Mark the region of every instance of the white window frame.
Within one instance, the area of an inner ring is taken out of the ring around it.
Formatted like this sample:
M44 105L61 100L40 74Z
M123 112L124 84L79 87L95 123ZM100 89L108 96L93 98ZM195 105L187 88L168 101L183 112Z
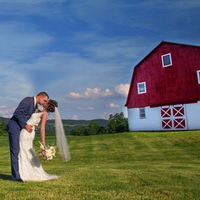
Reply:
M137 83L138 93L139 94L147 93L146 92L146 82L139 82L141 83ZM138 85L140 85L143 84L144 86L144 91L140 91L140 86Z
M198 84L200 84L200 70L197 70L197 76Z
M145 108L139 108L139 118L142 119L146 119L146 112Z
M163 67L167 67L172 65L172 62L171 53L169 53L161 56L162 60L162 65ZM164 58L165 56L169 56L170 60L170 64L166 65L164 65Z

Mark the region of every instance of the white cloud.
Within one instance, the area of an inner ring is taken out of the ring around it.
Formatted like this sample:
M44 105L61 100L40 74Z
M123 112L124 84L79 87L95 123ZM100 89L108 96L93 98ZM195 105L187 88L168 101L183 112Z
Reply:
M78 93L72 92L69 94L69 98L76 99L81 99L83 97Z
M82 111L87 110L94 110L94 107L90 106L90 107L85 108L78 106L77 109L78 110Z
M107 107L112 108L120 108L120 105L113 103L109 103L110 104L105 106Z
M78 115L74 114L76 115L72 115L74 116L70 119L74 120L78 120Z
M81 94L79 93L72 92L67 95L67 98L72 99L89 99L104 98L108 98L118 96L118 95L123 96L127 96L129 88L129 84L119 84L121 85L117 85L113 90L107 89L105 91L101 91L101 89L99 88L87 88L85 92Z
M127 96L128 94L129 89L130 85L131 84L121 84L115 87L115 92L120 94L124 96Z
M72 92L67 96L67 98L74 99L90 99L103 98L110 97L114 94L108 89L104 90L106 91L101 91L101 89L97 88L91 89L93 88L87 88L85 92L83 94Z
M0 116L3 117L10 118L12 115L15 109L14 107L5 105L0 105Z
M94 107L88 107L87 110L94 110Z
M79 106L78 108L77 106L77 110L85 110L83 108Z
M8 106L4 105L0 105L0 109L2 109L6 108L6 110Z
M99 98L104 97L102 98L106 97L110 97L112 94L112 92L108 89L104 90L106 91L100 91L102 90L98 88L90 89L92 88L87 88L83 96L86 98L90 99L91 98L97 98L101 97Z

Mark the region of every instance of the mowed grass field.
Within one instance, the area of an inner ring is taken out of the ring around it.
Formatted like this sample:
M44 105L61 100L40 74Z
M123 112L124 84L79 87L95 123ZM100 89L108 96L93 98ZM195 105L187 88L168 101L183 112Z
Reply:
M68 138L72 160L64 164L59 154L53 161L42 161L43 167L48 173L60 175L60 179L43 182L23 182L25 183L14 182L10 180L10 163L8 139L5 135L0 137L0 199L29 199L35 200L39 199L86 200L117 200L115 199L124 200L157 200L161 199L182 200L200 200L200 131L185 131L181 132L132 132L108 135L86 136L82 137L70 136ZM46 141L48 142L55 143L55 136L47 136ZM37 144L40 138L36 136L35 143L35 150L39 153L39 148Z

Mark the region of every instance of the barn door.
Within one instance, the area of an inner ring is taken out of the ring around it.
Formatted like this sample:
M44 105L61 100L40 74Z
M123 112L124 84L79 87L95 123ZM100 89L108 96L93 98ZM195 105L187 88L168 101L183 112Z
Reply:
M161 123L162 129L169 130L186 130L187 128L185 113L185 106L183 105L171 105L169 106L165 106L161 107Z

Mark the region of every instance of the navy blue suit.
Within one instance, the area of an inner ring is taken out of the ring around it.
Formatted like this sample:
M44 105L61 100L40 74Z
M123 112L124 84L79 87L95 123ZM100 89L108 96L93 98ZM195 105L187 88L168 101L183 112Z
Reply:
M10 153L11 159L11 160L12 180L20 179L19 168L18 160L18 156L20 148L19 147L19 143L20 133L21 129L25 128L26 124L26 123L31 116L35 111L34 102L34 97L25 97L20 103L16 109L12 117L9 121L6 127L7 132L8 130L9 136Z

